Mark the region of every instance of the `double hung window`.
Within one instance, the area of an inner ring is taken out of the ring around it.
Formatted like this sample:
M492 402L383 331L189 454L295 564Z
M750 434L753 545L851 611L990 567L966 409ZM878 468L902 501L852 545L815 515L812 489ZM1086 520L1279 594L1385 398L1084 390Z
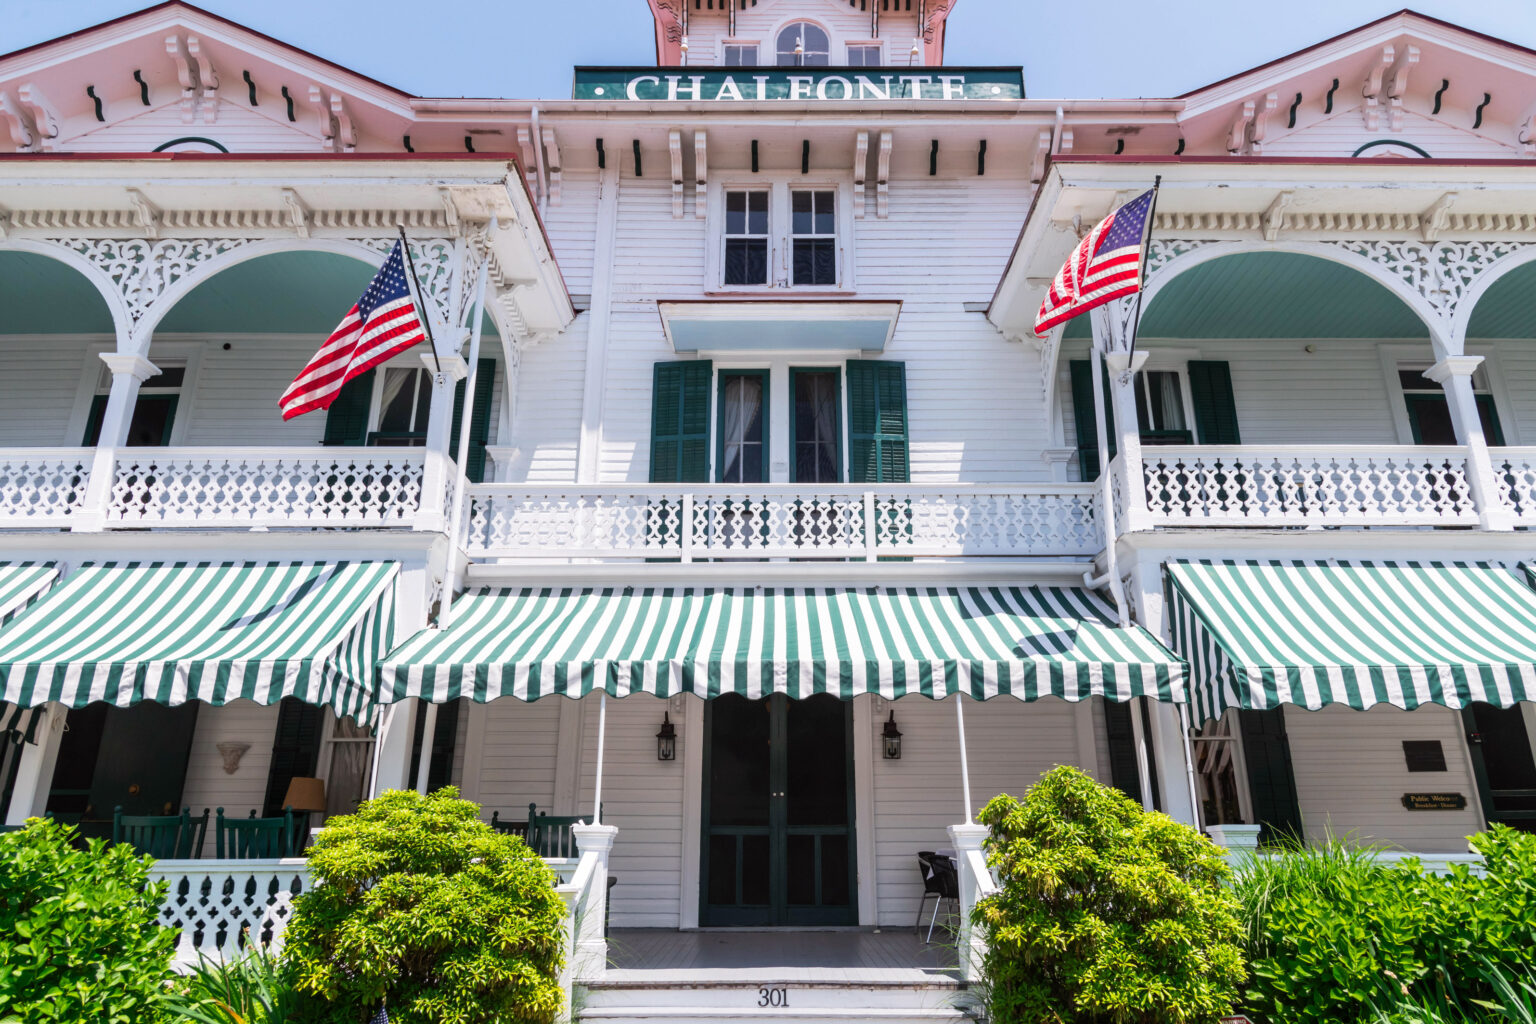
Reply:
M1193 444L1185 402L1185 389L1181 374L1175 370L1147 370L1136 374L1135 392L1140 434L1143 441L1152 444Z
M722 52L724 66L731 67L748 67L757 66L759 62L758 43L725 43Z
M719 376L720 410L719 425L719 481L723 483L760 483L768 480L768 464L766 460L768 375L765 371L722 371Z
M725 197L726 213L724 239L724 284L738 286L763 286L769 284L770 246L769 193L765 190L728 190Z
M126 443L127 447L152 447L165 446L171 444L171 433L187 369L184 361L161 360L159 364L160 372L142 382L131 418ZM90 446L98 445L113 377L110 371L103 367L89 412L83 445Z
M847 65L851 67L872 66L882 65L880 44L850 44L847 48Z
M839 440L840 373L835 369L807 369L793 368L791 372L792 392L792 438L793 452L791 470L795 482L833 483L841 479Z
M1421 445L1457 445L1455 429L1443 387L1423 376L1427 363L1399 364L1397 373L1407 411L1413 443ZM1505 443L1493 395L1490 390L1485 368L1479 366L1472 379L1474 395L1486 443L1497 446Z
M432 391L432 375L423 367L386 367L382 375L377 406L378 412L377 427L367 435L369 445L420 446L425 445Z
M831 190L793 190L791 194L792 214L791 232L792 262L791 283L797 286L831 286L837 284L837 241L835 207L835 192Z

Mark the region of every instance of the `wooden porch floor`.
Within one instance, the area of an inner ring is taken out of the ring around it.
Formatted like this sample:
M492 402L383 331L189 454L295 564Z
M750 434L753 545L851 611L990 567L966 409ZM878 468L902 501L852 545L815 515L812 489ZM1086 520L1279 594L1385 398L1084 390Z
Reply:
M668 978L720 981L761 979L766 976L813 981L866 981L953 984L958 978L956 953L951 935L936 930L933 944L926 943L909 928L877 932L864 931L726 930L684 931L653 929L613 929L609 939L609 983L637 982L664 973Z

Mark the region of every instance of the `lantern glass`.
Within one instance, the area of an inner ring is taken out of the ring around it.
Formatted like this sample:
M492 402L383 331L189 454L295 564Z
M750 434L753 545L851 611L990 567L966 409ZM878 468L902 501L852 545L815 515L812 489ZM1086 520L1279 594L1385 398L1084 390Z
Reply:
M657 735L658 745L658 760L665 761L675 760L676 748L676 739L675 728L670 722L668 713L664 713L664 721Z
M902 734L899 730L894 720L894 711L892 711L889 718L882 731L883 755L885 759L901 759L901 740Z

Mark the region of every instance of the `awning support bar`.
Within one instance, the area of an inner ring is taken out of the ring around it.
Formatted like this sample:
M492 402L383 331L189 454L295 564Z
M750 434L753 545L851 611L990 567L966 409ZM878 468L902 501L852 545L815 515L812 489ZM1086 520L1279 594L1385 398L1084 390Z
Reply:
M426 795L429 783L430 765L434 750L435 731L438 712L438 704L424 701L424 719L418 767L415 783L416 790L422 795Z
M1197 830L1201 828L1201 806L1198 791L1191 737L1191 723L1187 704L1181 703L1177 705L1183 739L1187 780L1190 792L1193 823Z
M957 691L955 696L956 704L960 760L966 824L972 824L973 818L971 790L968 767L968 760L964 718L962 705L963 695Z
M596 770L595 780L593 825L601 825L602 794L605 744L606 712L607 694L604 690L600 696Z

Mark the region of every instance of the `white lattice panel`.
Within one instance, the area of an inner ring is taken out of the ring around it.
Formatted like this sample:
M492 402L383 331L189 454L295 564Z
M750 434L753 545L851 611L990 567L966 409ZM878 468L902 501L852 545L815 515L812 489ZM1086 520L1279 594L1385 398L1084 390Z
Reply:
M255 942L275 953L280 951L295 897L310 886L308 866L302 858L283 860L161 860L150 868L151 881L167 881L169 890L159 916L161 925L178 930L173 961L178 966L195 966L204 958L229 961L238 957Z
M1477 524L1478 516L1468 477L1465 451L1456 447L1356 447L1161 446L1143 448L1143 472L1147 507L1154 523L1224 525L1430 525Z
M359 448L287 449L152 449L121 449L115 466L107 515L108 523L140 525L275 526L349 525L354 526L409 526L422 498L423 452L419 449Z
M0 450L0 523L11 527L67 525L71 514L79 508L84 498L91 464L91 451L83 449L39 449Z
M1536 448L1512 447L1499 447L1490 449L1499 498L1506 508L1512 510L1517 521L1523 523L1536 522Z
M467 547L473 556L505 558L619 557L762 558L858 558L885 556L1066 556L1095 554L1102 544L1092 485L1043 485L1039 487L982 490L904 486L871 491L850 485L801 489L788 484L749 488L641 486L626 488L529 489L512 485L470 485L470 517Z

